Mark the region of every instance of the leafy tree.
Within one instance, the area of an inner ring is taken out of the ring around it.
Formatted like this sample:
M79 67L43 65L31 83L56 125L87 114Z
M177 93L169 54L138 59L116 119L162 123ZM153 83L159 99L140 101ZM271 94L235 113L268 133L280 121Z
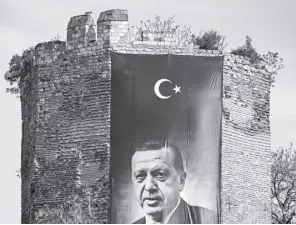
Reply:
M33 64L34 51L34 47L31 47L26 50L20 55L17 54L13 55L10 61L9 65L9 69L5 74L5 80L8 81L11 87L6 89L6 92L9 92L13 94L17 94L18 96L20 89L20 79L30 72Z
M271 181L271 187L272 209L272 222L282 224L289 224L295 222L296 216L296 151L292 143L287 149L279 148L276 152L272 153Z
M246 36L245 44L244 45L237 48L231 51L231 53L235 55L239 55L244 56L250 58L250 60L252 63L256 63L260 59L260 55L258 54L256 50L252 45L252 39L248 36Z
M263 55L262 58L265 63L265 68L266 66L269 72L270 70L270 85L274 86L273 85L275 81L275 77L277 74L277 73L279 70L284 68L283 61L283 59L281 58L279 58L279 54L278 53L274 53L269 51L268 53Z
M21 78L28 74L31 70L33 65L34 55L34 47L29 47L28 49L24 50L22 54L21 55L17 54L13 55L9 63L9 69L4 75L5 80L10 83L10 87L5 90L10 93L15 94L19 96L21 81L20 83ZM58 35L57 36L51 39L51 41L57 41L61 39L61 38L58 33Z
M213 50L221 50L223 51L226 47L227 45L225 36L219 34L218 31L212 30L207 30L209 31L201 32L198 37L194 37L194 44L199 46L200 49Z
M249 58L251 63L258 64L260 65L264 68L269 72L270 84L270 85L274 87L275 77L280 69L284 68L283 61L283 59L279 57L279 54L277 53L270 52L270 51L266 54L261 55L257 53L256 49L252 46L252 39L248 36L246 36L245 44L231 51L231 54L244 56Z

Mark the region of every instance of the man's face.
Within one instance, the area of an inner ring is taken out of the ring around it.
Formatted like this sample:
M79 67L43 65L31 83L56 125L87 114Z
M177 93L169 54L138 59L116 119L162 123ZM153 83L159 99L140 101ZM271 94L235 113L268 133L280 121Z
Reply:
M181 173L178 173L174 166L175 157L173 152L165 147L160 150L156 150L137 152L134 155L132 159L132 180L138 202L147 214L153 217L161 217L171 211L176 205L180 197L180 192L183 188L185 181L185 172Z

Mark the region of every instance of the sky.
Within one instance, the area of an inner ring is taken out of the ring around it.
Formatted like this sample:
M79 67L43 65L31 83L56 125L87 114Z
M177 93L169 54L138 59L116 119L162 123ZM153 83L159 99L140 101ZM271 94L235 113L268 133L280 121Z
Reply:
M45 0L0 0L0 131L0 176L1 180L0 191L0 223L20 223L21 207L21 179L17 177L17 171L20 167L21 145L21 117L20 100L13 95L4 92L9 85L4 79L4 74L8 69L10 59L16 53L21 54L23 50L42 42L49 41L59 35L62 41L66 39L66 28L70 17L83 14L88 11L93 12L93 16L96 22L100 12L111 9L128 9L130 25L139 25L141 20L153 19L155 15L160 15L164 20L170 16L175 15L176 24L190 26L192 31L197 34L202 30L214 29L226 36L228 45L226 51L230 50L244 44L245 36L249 35L253 40L253 45L261 55L270 51L277 52L284 60L284 68L278 74L275 84L271 91L271 142L273 150L280 146L285 147L291 142L296 143L296 106L293 101L296 96L296 62L296 31L295 26L296 16L295 12L296 0L182 0L145 0Z

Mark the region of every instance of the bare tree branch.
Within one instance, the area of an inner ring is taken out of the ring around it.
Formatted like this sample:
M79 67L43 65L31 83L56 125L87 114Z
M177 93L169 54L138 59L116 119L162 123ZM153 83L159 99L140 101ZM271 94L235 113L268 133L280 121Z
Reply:
M284 224L296 222L296 190L295 186L296 180L296 152L292 144L287 149L279 148L276 152L272 154L271 183L272 215L272 219L273 223L277 223Z

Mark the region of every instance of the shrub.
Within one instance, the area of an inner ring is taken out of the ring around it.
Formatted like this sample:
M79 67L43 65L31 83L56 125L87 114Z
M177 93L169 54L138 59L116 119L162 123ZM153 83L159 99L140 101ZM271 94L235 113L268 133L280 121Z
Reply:
M13 94L19 94L20 82L21 77L23 77L30 72L32 65L33 65L34 47L31 47L24 51L23 51L22 55L15 54L11 59L9 65L9 69L5 74L5 80L9 82L11 87L6 89L6 92L9 92Z
M244 45L232 50L231 53L235 55L238 55L243 56L249 58L251 63L255 63L260 59L260 55L258 54L256 50L252 45L252 39L248 36L246 36L245 44Z
M268 69L270 78L270 85L273 86L274 86L275 78L279 70L283 69L284 67L283 63L283 59L279 57L279 55L278 53L274 53L269 51L267 54L263 54L262 58L264 63L265 63L265 68Z
M129 30L131 36L134 40L143 41L149 40L145 39L143 35L145 31L148 31L155 34L157 36L155 37L154 37L153 41L160 41L158 42L164 41L166 37L170 38L177 44L185 46L192 44L193 40L193 36L191 30L191 28L186 26L182 27L181 27L175 23L174 16L169 17L168 19L164 19L164 20L158 15L157 14L153 20L141 21L141 27L137 27L132 26Z
M222 50L222 51L226 48L227 44L225 40L226 40L226 37L222 35L220 35L217 31L213 30L207 30L209 31L201 32L200 35L194 38L194 44L199 46L200 49L213 50Z

